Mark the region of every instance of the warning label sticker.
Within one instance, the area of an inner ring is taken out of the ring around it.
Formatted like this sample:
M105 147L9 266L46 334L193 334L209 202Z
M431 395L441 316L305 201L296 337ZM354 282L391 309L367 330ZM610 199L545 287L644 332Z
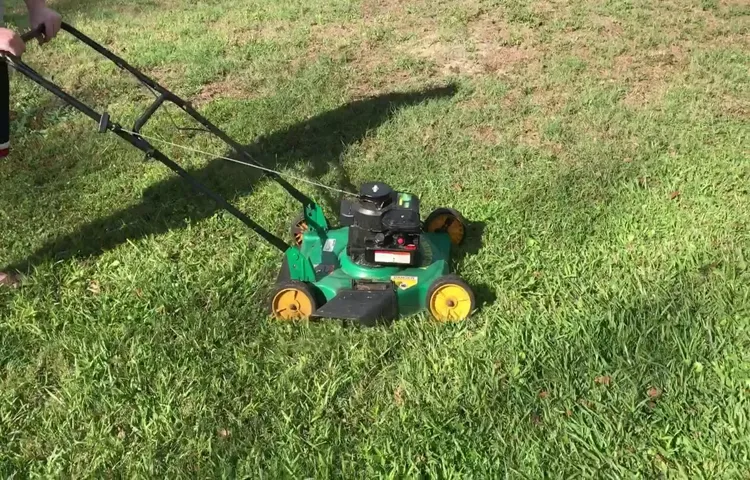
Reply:
M323 250L323 251L327 252L331 252L333 251L335 247L336 241L335 239L327 239L324 245Z
M407 252L376 251L374 254L374 258L375 262L380 263L402 264L406 264L408 265L411 261L411 253Z
M414 286L418 284L418 278L415 276L392 276L391 280L400 290L405 290Z

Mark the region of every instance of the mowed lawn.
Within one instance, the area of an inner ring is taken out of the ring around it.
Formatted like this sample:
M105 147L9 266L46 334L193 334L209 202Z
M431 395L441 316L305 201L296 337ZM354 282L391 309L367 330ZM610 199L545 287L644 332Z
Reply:
M455 478L624 477L747 478L750 452L750 9L743 0L596 1L254 0L195 2L183 0L57 0L50 3L65 19L184 97L239 141L264 165L346 190L376 178L420 196L425 212L442 205L457 208L478 225L454 267L475 288L481 308L464 324L437 324L426 316L406 318L387 328L357 329L336 323L278 324L267 317L267 297L281 259L277 251L170 172L113 135L96 133L96 125L17 73L12 78L13 153L0 163L0 266L20 268L27 274L21 289L0 288L0 476L326 478L404 477ZM48 46L30 45L25 60L69 91L127 127L154 97L65 33ZM272 231L285 237L299 207L282 189L250 169L167 146L167 153ZM229 151L173 108L158 113L144 132L222 156ZM337 194L295 181L336 219ZM21 1L8 4L10 25L27 26Z

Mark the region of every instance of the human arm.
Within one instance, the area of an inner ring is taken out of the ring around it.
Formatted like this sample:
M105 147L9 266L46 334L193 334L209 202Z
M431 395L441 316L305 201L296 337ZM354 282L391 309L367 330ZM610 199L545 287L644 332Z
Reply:
M40 43L44 43L55 37L59 31L61 27L62 20L60 15L46 5L45 0L25 0L32 30L44 24L44 35L39 39ZM25 43L17 32L9 28L0 28L0 51L7 52L15 56L19 57L25 52Z
M32 30L44 24L44 35L39 39L40 43L44 43L55 37L59 31L61 27L62 20L60 15L46 5L45 0L25 0ZM0 28L0 51L7 52L15 56L19 57L25 52L25 43L17 32L9 28Z
M61 16L55 11L47 7L45 0L25 0L29 16L30 25L33 30L41 25L44 25L44 35L39 39L40 43L44 43L55 37L60 30L62 21Z
M19 58L25 50L25 43L17 32L8 28L0 28L0 51L7 52Z

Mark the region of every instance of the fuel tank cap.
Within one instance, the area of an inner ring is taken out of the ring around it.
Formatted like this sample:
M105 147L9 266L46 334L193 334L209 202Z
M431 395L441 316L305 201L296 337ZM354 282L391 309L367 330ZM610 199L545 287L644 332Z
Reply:
M387 184L380 182L369 182L362 185L360 189L359 195L362 199L375 202L382 202L390 197L393 192L392 188Z

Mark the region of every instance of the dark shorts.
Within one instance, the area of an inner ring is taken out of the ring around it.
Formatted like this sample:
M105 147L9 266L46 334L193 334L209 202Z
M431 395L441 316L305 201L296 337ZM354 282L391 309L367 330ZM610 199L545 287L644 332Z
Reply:
M9 84L9 72L7 63L3 61L0 61L0 157L3 157L7 155L9 151L10 119L10 108L9 95L10 91Z
M4 157L8 155L9 149L10 122L9 95L9 75L7 63L0 61L0 157ZM5 6L5 0L0 0L0 27L6 28L4 20Z

